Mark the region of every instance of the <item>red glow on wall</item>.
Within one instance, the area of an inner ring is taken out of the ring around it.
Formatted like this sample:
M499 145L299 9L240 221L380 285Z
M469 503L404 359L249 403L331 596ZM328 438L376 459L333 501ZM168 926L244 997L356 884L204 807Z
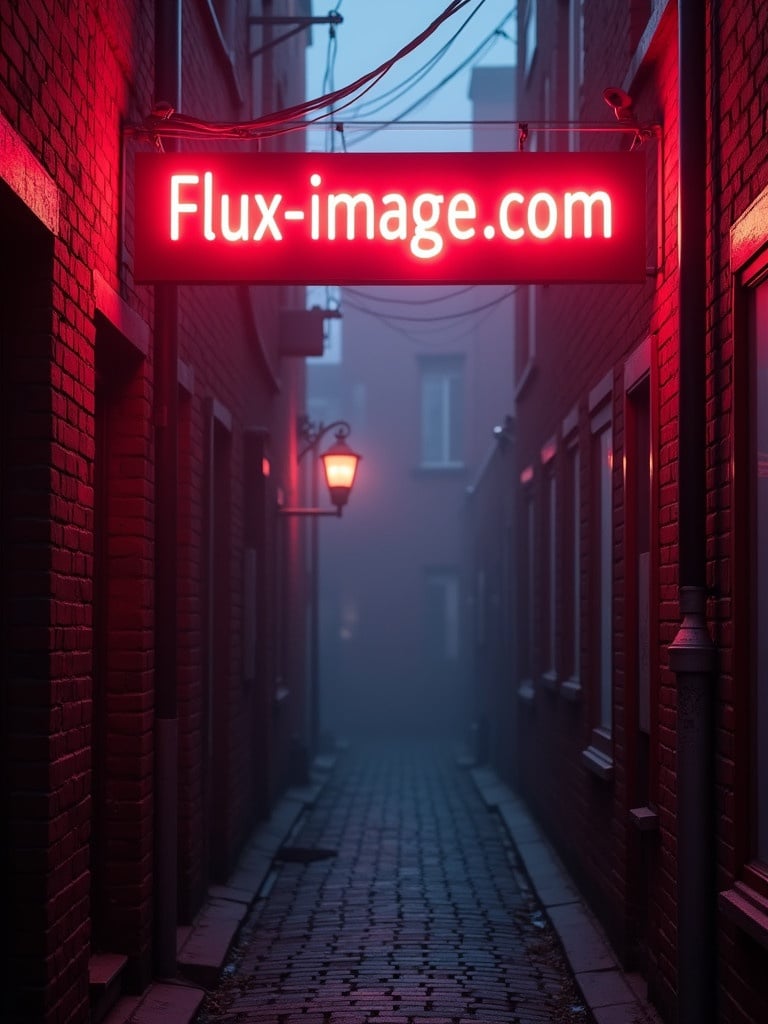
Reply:
M372 284L522 283L580 281L641 281L645 276L645 171L642 153L462 153L315 154L309 153L233 154L139 154L136 158L136 277L137 281Z

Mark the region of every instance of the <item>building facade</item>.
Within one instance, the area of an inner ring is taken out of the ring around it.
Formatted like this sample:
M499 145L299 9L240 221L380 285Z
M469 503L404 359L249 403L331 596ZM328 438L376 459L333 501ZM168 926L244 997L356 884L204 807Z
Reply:
M768 856L766 852L766 559L765 450L768 215L766 5L748 0L726 4L659 0L521 0L519 7L518 115L532 125L525 145L534 149L603 151L633 148L645 153L647 277L637 285L530 286L518 301L515 330L515 619L501 624L515 636L515 651L500 662L515 693L514 714L498 706L517 748L513 766L501 765L539 818L628 966L640 972L665 1020L751 1024L768 1018ZM503 482L488 480L486 498L498 506ZM488 474L507 474L509 461L498 459ZM504 562L501 528L497 523L496 560ZM490 520L482 504L472 521ZM479 554L478 573L494 559Z
M250 830L292 778L294 757L306 740L304 702L305 565L302 523L279 518L278 499L301 505L295 423L304 409L304 361L281 352L281 310L304 307L304 293L293 287L139 285L133 278L133 240L138 217L132 189L134 156L162 145L191 150L203 142L157 138L142 129L151 113L174 109L206 121L241 121L303 101L305 32L266 50L272 26L248 20L270 14L308 15L308 2L18 3L0 2L0 347L2 402L2 849L8 946L0 989L2 1020L87 1022L103 1014L90 981L105 955L118 979L115 992L142 992L153 977L174 974L177 925L193 920L210 884L226 878ZM261 142L266 149L302 145L300 134Z
M464 598L462 539L462 498L493 443L496 410L511 389L512 357L510 338L512 290L503 285L462 288L397 286L344 287L341 292L343 347L310 369L309 392L315 418L329 421L342 416L351 423L355 447L364 454L359 492L353 496L344 524L324 523L320 547L322 596L321 659L324 729L344 736L375 729L387 733L466 732L474 701L465 691L461 634ZM500 104L514 102L514 72L510 67L490 66L474 70L470 92L476 121L496 121ZM469 143L476 149L510 149L515 141L507 127L490 125L475 129Z

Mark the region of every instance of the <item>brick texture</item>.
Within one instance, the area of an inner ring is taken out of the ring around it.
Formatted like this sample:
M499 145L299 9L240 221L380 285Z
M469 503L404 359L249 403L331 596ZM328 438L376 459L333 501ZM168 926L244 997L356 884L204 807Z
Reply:
M135 209L132 187L133 155L154 143L124 130L146 118L153 104L155 4L146 1L78 3L0 3L0 239L6 270L0 285L3 430L2 468L3 864L11 885L7 929L12 938L3 976L3 1020L84 1023L90 1019L89 958L98 951L124 956L123 989L141 992L153 975L155 912L155 637L165 609L156 607L153 290L132 280ZM178 893L180 922L192 919L212 881L227 874L253 823L290 779L291 743L303 720L303 632L298 630L291 661L277 659L275 644L261 643L257 679L243 680L244 431L257 425L270 432L273 473L263 540L277 533L276 490L295 491L293 428L303 404L303 369L282 362L278 346L278 310L303 299L294 289L179 289L180 408L178 629L179 785ZM236 0L231 46L214 14L219 4L183 3L183 93L185 110L201 118L236 120L303 99L303 36L283 45L268 72L256 63L252 90L247 2ZM216 484L227 497L215 537L210 519L212 407L227 441ZM298 575L283 582L282 628L305 621L303 581ZM215 541L221 615L213 660L207 632L211 606L206 589ZM272 712L275 679L282 675L290 705L279 720ZM302 563L298 530L286 542L292 571ZM278 593L273 572L261 611ZM215 753L210 749L211 722L216 724Z

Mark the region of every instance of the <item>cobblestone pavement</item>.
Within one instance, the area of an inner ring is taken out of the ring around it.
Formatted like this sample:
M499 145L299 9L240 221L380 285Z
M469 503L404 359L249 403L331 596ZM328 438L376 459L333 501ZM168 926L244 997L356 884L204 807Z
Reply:
M530 1024L593 1024L593 1016L583 1004L557 940L530 889L501 822L482 803L470 779L447 750L434 745L381 744L354 746L340 756L332 779L282 851L271 882L258 898L233 950L220 986L205 999L197 1024Z

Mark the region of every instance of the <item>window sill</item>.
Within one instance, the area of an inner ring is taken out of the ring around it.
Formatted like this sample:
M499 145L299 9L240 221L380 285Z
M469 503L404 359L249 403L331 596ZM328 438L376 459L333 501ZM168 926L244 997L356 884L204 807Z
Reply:
M519 687L517 693L518 699L523 703L531 705L534 702L535 692L532 682L525 680Z
M582 762L590 772L603 781L609 782L613 780L614 770L613 759L595 747L591 745L581 752L581 756Z
M629 814L632 823L639 832L647 832L658 831L659 825L658 813L653 809L647 806L643 806L630 809Z
M275 691L273 699L273 704L276 711L286 704L290 696L290 691L287 687L279 686Z
M554 670L544 673L541 677L541 683L542 687L554 693L556 693L558 689L558 679L557 674Z
M754 890L742 882L737 882L732 889L726 890L719 894L719 905L723 915L758 942L763 948L768 950L768 901Z
M464 463L423 463L414 468L414 475L419 476L455 476L466 472L466 467Z
M564 699L574 703L582 700L582 687L579 680L575 678L570 678L562 683L560 691Z

